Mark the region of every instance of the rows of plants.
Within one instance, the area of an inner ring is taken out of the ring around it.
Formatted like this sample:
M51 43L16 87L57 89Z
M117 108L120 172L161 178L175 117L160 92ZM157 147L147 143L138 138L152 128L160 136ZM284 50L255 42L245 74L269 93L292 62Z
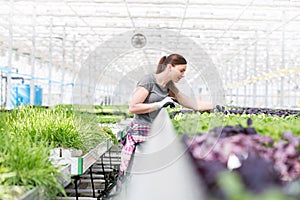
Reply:
M259 112L255 108L253 114L247 109L240 109L244 112L235 112L239 109L235 108L232 110L227 110L223 112L203 112L183 111L177 110L171 114L173 123L176 131L182 138L191 155L192 159L195 164L199 177L205 182L204 186L210 199L270 199L274 200L289 199L297 199L300 195L300 118L299 111L278 110L264 109Z
M228 106L224 106L216 105L216 107L220 110L226 114L264 114L281 116L286 117L284 116L295 115L300 116L300 114L299 110L283 109L260 108L252 107L246 107ZM188 113L214 113L217 109L213 110L197 111L192 110L188 109L181 109L178 107L174 109L173 109L170 111L173 117L179 113L183 113L181 114Z
M232 106L227 109L227 113L234 114L262 114L262 113L271 115L275 115L284 117L292 115L295 115L300 116L300 112L296 110L286 109L278 109L264 108L246 107L238 107Z
M19 192L12 192L11 188L15 188L15 186L21 186L22 190L27 191L35 188L39 188L43 191L43 195L47 199L55 199L58 193L65 194L63 186L58 181L60 175L58 166L53 165L49 158L51 149L56 148L73 148L79 150L84 154L94 148L100 143L109 138L116 143L117 141L116 137L108 127L100 125L98 118L90 113L78 112L69 106L57 106L53 108L31 107L19 107L11 111L4 112L0 112L0 186L0 199L9 199L8 195L16 194Z
M115 124L120 122L125 119L133 117L133 115L128 113L128 105L117 105L111 106L113 105L108 105L104 106L94 106L94 111L96 114L100 122L106 124Z
M75 110L76 112L93 114L97 115L98 121L103 124L115 124L120 122L125 119L133 117L133 114L129 114L128 111L128 105L97 105L85 106L63 105L64 108L67 109Z

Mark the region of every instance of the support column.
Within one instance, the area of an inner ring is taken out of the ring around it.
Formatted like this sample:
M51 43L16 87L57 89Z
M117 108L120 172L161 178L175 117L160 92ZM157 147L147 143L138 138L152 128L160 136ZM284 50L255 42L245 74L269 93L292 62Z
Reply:
M85 83L81 82L79 83L80 85L80 105L84 104L83 103L83 84ZM82 43L81 45L81 68L83 66L84 62L84 48Z
M35 80L34 82L35 74L35 54L36 46L35 42L36 32L35 28L36 24L36 3L34 0L33 4L33 8L32 23L32 44L31 61L31 73L30 90L30 105L34 105L35 93Z
M90 104L92 97L92 89L91 91L92 79L93 75L91 74L94 74L94 71L92 71L92 63L94 62L94 58L93 53L91 49L91 45L89 48L89 54L88 54L90 58L88 61L88 72L87 91L85 95L85 104L90 105L92 104Z
M9 45L8 50L8 68L11 69L12 69L12 58L13 40L13 20L14 4L14 0L10 0L10 4L9 21L9 36L8 40ZM6 93L6 107L7 109L11 109L12 107L10 99L11 97L11 73L8 72L7 74Z
M60 103L63 104L65 89L64 86L65 88L65 82L64 84L65 80L65 41L66 37L65 32L65 25L63 30L62 45L62 63L61 68L62 72L61 70L62 75L61 82L61 90Z
M244 58L244 68L243 66L244 72L244 79L247 79L247 49L245 49ZM247 105L247 86L245 83L244 88L244 107L248 106Z
M73 105L74 101L73 103L74 95L74 88L75 84L76 70L76 35L73 35L73 44L72 59L72 70L73 74L72 81L72 92L71 102Z
M53 25L53 20L51 17L50 22L50 31L49 35L50 33L49 40L49 60L48 71L49 69L48 78L48 106L51 106L52 89L52 70L53 66L52 53L52 41Z
M282 21L284 25L282 27L281 50L281 68L282 70L285 69L285 13L283 10L282 15ZM284 76L281 76L280 79L280 107L282 108L284 105Z
M267 38L266 43L266 64L265 62L266 66L266 71L265 71L267 75L269 72L269 38ZM268 101L269 97L268 99L269 94L268 87L269 82L268 77L265 81L265 106L268 107Z
M233 63L231 62L229 67L231 68L227 71L230 71L230 74L228 75L228 79L225 80L231 80L228 82L233 83ZM230 101L233 102L233 89L231 86L230 91Z
M239 82L240 80L239 76L240 77L239 71L240 73L240 68L239 64L238 59L236 59L235 66L237 68L236 72L237 70L236 77L238 78L235 80ZM239 106L239 86L237 86L236 89L236 106Z
M257 74L257 69L256 71L257 63L257 43L258 42L256 42L254 47L253 68L253 75L256 76ZM253 94L252 99L253 97L252 101L253 99L253 107L257 106L256 105L257 91L257 84L255 81L253 84ZM258 40L258 36L257 31L255 31L255 35L256 41L259 41Z

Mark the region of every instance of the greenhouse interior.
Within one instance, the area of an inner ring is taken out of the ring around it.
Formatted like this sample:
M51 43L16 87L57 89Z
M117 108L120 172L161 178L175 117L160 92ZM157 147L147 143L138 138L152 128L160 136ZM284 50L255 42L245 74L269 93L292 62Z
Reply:
M44 200L48 199L71 200L141 200L203 200L300 200L300 38L300 0L226 0L73 0L0 0L0 142L0 200Z

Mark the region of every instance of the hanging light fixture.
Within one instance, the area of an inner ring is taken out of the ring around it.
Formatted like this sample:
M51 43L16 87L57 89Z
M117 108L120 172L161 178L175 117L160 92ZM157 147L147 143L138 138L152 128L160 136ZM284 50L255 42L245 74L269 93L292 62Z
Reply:
M138 33L134 35L133 35L131 39L131 43L133 47L137 48L141 48L145 46L147 41L145 36L142 34Z

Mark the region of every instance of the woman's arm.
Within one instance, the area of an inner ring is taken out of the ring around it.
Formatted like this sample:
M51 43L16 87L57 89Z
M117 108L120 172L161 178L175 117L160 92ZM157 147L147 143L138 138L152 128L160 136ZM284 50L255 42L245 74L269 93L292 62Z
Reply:
M138 86L140 87L137 87L131 99L129 106L129 113L134 114L142 114L151 112L157 110L157 106L156 103L143 103L149 94L149 92L146 88L142 87Z
M179 91L176 95L176 98L179 103L180 104L185 107L188 108L195 110L209 110L213 109L213 102L201 101L201 99L197 99L197 101L196 101L191 98L180 92Z

